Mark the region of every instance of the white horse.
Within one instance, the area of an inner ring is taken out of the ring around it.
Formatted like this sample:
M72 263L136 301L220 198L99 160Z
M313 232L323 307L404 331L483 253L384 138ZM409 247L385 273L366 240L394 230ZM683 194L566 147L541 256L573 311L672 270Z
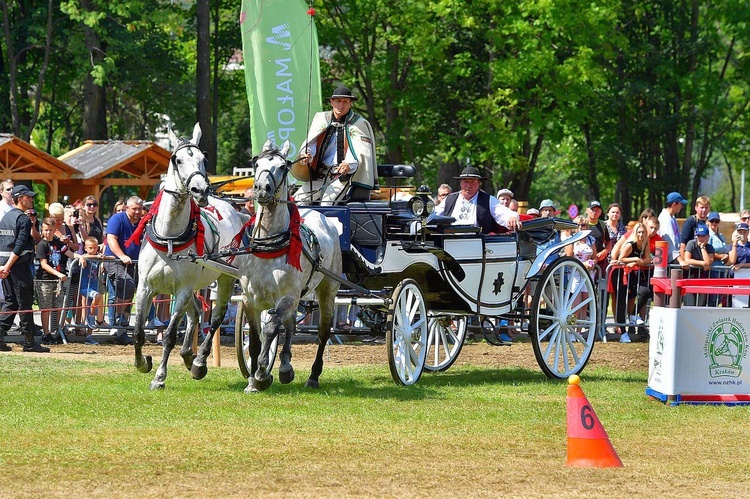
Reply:
M254 193L259 205L250 244L250 253L236 258L243 294L243 306L249 325L250 338L249 353L251 361L251 374L246 392L264 391L274 381L270 371L269 346L284 328L284 342L280 357L279 378L282 383L289 383L295 378L291 360L291 341L296 327L295 316L300 298L309 291L314 291L318 299L321 316L318 331L320 345L306 386L317 388L323 365L323 353L331 333L334 311L334 301L340 284L332 278L325 278L315 269L323 267L340 276L342 266L338 232L325 216L313 210L297 211L296 205L288 200L288 174L290 165L286 158L290 148L288 140L280 150L270 140L265 143L261 154L255 160L255 174ZM263 320L261 325L261 314L264 310ZM260 340L261 332L263 336L262 346Z
M174 295L173 311L163 341L163 354L161 363L150 386L151 390L163 388L167 374L168 358L176 343L178 325L186 312L188 316L181 354L194 379L202 379L207 373L206 361L211 349L213 336L223 320L234 287L235 277L192 262L185 256L215 253L230 246L234 238L241 230L248 217L239 213L227 202L208 196L209 183L205 170L205 157L198 146L201 135L200 125L196 123L191 140L179 139L169 129L169 138L173 151L163 188L145 218L150 219L144 227L146 236L143 241L138 264L139 279L136 296L135 343L135 367L142 372L149 372L152 367L151 357L142 355L142 347L145 341L144 326L153 298L157 293ZM194 292L209 285L218 280L217 301L211 315L210 331L195 357L192 352L192 344L198 319L199 306Z

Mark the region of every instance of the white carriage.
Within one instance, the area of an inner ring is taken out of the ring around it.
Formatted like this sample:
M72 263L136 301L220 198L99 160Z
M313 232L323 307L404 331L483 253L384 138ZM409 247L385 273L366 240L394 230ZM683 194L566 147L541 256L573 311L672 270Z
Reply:
M336 275L323 268L318 270L343 284L337 302L361 306L359 317L369 335L385 335L391 374L397 383L410 385L418 381L423 371L443 371L455 362L466 339L467 323L474 317L524 324L540 367L548 377L562 379L581 372L591 356L597 325L596 295L591 277L579 261L570 257L555 258L563 247L585 237L588 232L583 231L562 242L553 242L559 230L578 228L572 222L555 218L525 221L520 232L496 235L483 235L475 228L452 225L453 218L428 216L431 202L425 194L406 201L369 201L329 207L313 207L339 226L344 276ZM237 314L236 341L240 369L246 378L250 376L247 331L242 312ZM409 165L379 165L379 176L397 179L414 176L414 167ZM303 307L314 308L314 301L303 302Z

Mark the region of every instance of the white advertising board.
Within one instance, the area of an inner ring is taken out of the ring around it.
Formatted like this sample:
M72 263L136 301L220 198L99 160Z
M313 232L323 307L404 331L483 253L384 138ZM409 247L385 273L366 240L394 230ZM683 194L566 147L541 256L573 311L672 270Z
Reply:
M650 331L648 388L665 395L716 395L750 394L750 362L748 358L748 336L745 324L750 325L750 309L694 307L685 307L678 309L653 307L650 317Z

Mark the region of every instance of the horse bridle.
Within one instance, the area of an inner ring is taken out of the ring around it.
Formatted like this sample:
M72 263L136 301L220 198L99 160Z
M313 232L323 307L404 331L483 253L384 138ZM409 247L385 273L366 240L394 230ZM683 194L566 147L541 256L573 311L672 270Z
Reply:
M284 166L279 168L279 167L270 168L262 171L256 175L255 183L257 183L264 173L268 176L268 180L272 187L273 199L278 202L279 201L279 192L282 186L286 183L287 175L292 166L292 162L288 160L278 151L267 151L258 156L253 157L251 162L253 166L257 168L257 160L264 158L270 158L276 156L278 156L284 159ZM281 175L278 179L276 173L280 171Z
M165 192L176 195L184 195L188 193L190 182L194 176L199 175L204 178L204 179L208 185L210 183L207 175L202 172L200 168L188 175L187 179L184 180L176 163L176 153L182 149L186 149L195 148L200 150L198 146L189 141L184 139L180 139L179 143L173 152L170 161L173 165L176 176L182 184L182 192L177 192L165 189ZM193 156L192 151L188 150L188 155Z

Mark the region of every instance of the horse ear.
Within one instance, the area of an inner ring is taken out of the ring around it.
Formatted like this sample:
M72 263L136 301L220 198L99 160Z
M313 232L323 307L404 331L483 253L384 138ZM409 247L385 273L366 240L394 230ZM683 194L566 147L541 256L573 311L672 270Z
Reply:
M267 151L271 150L274 148L274 144L272 140L270 139L268 139L264 144L262 151L264 152Z
M286 158L288 154L291 147L289 140L286 140L283 145L280 151L280 154L285 158Z
M171 126L172 125L168 126L168 137L171 145L173 149L176 148L177 142L178 144L178 139L176 135L174 133Z
M193 144L198 145L200 141L200 139L202 135L202 131L199 122L197 122L194 127L192 140L191 141Z

